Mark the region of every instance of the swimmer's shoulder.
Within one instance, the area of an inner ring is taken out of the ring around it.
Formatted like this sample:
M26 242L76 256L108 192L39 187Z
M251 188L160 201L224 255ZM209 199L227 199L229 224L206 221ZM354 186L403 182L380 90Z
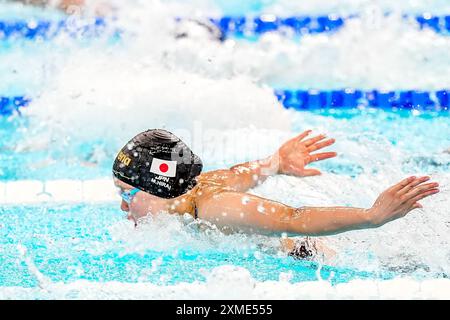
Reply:
M220 169L216 170L205 172L196 177L196 179L199 184L214 185L223 185L226 180L230 178L230 177L234 174L229 171L231 170L223 169Z
M197 203L208 200L219 193L232 190L224 184L225 175L227 174L225 170L217 170L204 173L196 177L197 184L191 191L192 196L193 196Z

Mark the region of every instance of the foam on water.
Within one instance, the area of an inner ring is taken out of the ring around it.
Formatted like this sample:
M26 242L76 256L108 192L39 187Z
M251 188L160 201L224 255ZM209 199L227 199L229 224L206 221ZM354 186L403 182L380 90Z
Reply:
M386 16L380 11L369 19L362 17L349 19L341 29L334 34L305 35L299 41L279 33L268 33L260 37L257 42L229 39L222 44L215 43L198 47L199 37L195 30L198 26L191 24L193 37L181 40L177 46L170 47L167 54L170 61L180 62L179 67L195 72L200 71L205 74L212 74L217 77L239 74L246 74L263 83L268 83L276 87L335 89L349 87L360 88L369 90L374 88L387 90L400 89L408 89L435 90L449 87L450 83L447 75L450 70L447 53L450 48L450 39L447 35L438 34L431 30L419 30L417 23L405 21L400 14Z
M400 12L414 14L431 13L437 15L444 15L450 13L450 6L447 0L423 0L419 1L413 0L397 2L386 0L322 0L314 1L314 5L308 2L301 2L285 0L269 1L262 0L254 2L267 3L259 11L280 14L325 14L331 13L348 14L353 14L356 12L364 12L377 11L381 10L385 12ZM225 0L227 3L232 4Z
M168 286L160 286L150 283L126 283L114 282L98 283L82 280L67 284L61 283L55 283L49 284L42 288L32 288L10 287L0 289L0 299L8 299L20 297L22 299L186 299L190 300L213 299L329 299L450 299L450 279L440 279L417 281L408 278L382 281L362 280L354 280L348 283L333 286L325 281L294 283L287 281L258 281L253 278L246 269L227 265L215 269L206 274L207 278L206 282L185 283Z

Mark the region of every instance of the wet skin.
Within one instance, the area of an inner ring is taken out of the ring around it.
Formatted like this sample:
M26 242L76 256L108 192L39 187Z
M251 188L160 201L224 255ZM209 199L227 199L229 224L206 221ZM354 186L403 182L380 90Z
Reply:
M305 167L313 162L335 157L336 152L315 152L333 144L335 139L324 140L327 136L321 135L306 139L312 131L306 131L284 143L272 156L262 160L248 162L234 166L229 169L217 170L204 173L197 177L198 185L185 194L173 199L163 199L141 191L136 194L130 205L122 200L121 209L128 213L128 218L136 223L142 217L163 211L173 214L194 214L194 206L198 208L199 218L215 224L223 231L241 231L253 233L272 234L310 235L314 236L329 235L351 230L378 227L390 221L403 217L414 209L423 207L418 201L440 192L437 183L429 181L429 176L406 178L380 194L371 208L333 207L306 207L294 208L279 202L249 194L248 190L261 183L269 176L277 174L287 174L299 177L319 175L319 170ZM124 192L134 188L114 178L115 186Z

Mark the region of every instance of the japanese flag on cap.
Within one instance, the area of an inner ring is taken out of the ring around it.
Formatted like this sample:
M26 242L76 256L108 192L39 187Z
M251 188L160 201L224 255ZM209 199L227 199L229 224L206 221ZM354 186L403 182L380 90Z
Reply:
M152 161L151 165L150 172L160 175L168 177L175 177L176 173L177 161L164 160L155 158L153 158Z

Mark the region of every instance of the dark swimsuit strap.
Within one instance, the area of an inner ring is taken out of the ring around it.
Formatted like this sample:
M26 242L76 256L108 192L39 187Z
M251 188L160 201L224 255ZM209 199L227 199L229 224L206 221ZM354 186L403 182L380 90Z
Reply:
M198 210L196 205L194 203L194 218L197 219L198 219Z
M193 199L191 200L194 207L194 219L198 219L198 209L197 207L195 195L191 198Z

